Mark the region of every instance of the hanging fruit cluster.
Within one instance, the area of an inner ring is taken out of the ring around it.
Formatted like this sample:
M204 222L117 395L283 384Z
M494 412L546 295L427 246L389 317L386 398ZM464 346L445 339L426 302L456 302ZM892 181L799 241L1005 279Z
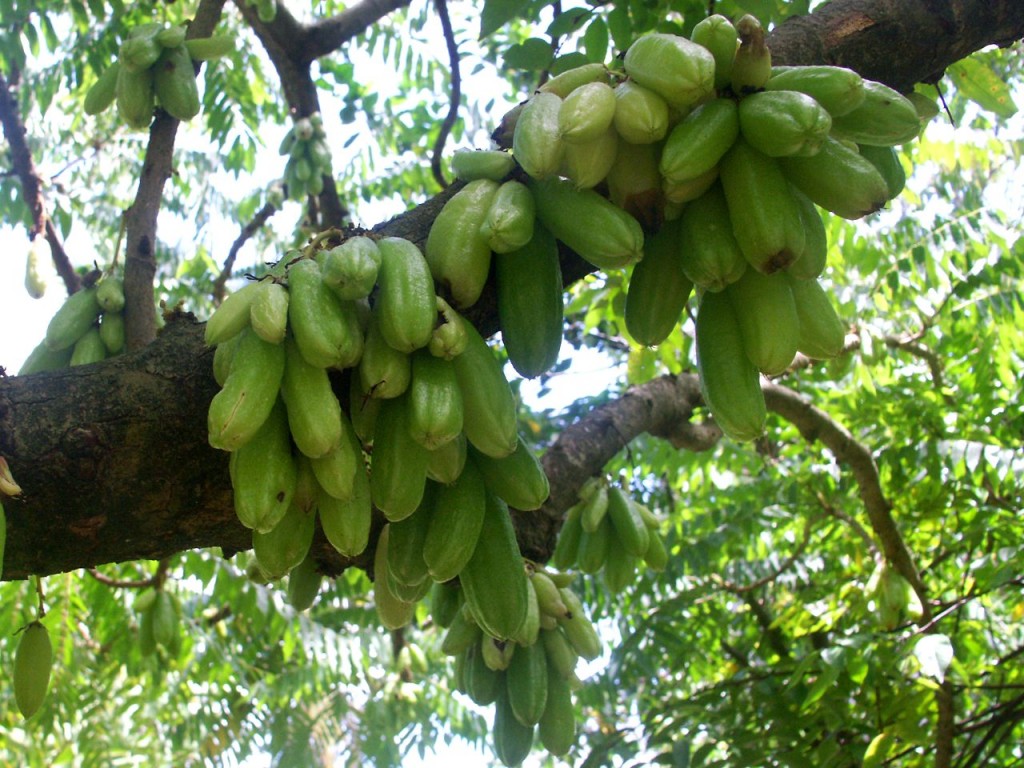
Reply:
M538 375L556 358L561 332L561 299L548 301L558 240L602 270L632 268L625 308L626 329L641 344L656 345L674 329L695 286L699 297L696 340L698 365L707 405L726 434L745 441L761 435L766 417L758 374L777 375L788 367L798 351L815 358L834 357L844 345L844 327L817 279L826 266L827 239L819 208L852 220L876 211L901 191L906 177L893 146L915 139L923 123L914 102L882 84L836 66L773 67L761 25L750 15L735 24L716 14L695 26L691 39L659 32L639 38L625 54L622 74L595 63L575 68L550 80L520 108L512 128L511 155L526 176L519 182L502 151L463 153L452 166L467 185L450 200L436 221L426 253L434 275L462 307L475 301L495 253L499 310L509 306L511 322L501 321L511 361L525 375ZM546 244L529 269L501 253L532 238ZM532 313L514 309L533 295Z
M90 115L99 114L115 103L120 118L131 128L139 130L148 128L157 104L173 117L186 122L200 112L200 102L194 62L219 58L231 52L236 45L232 34L185 40L186 27L178 25L168 25L158 22L148 22L132 28L121 45L117 60L104 70L86 94L83 111Z
M280 144L279 153L288 157L285 169L284 181L289 199L302 200L308 195L319 195L323 190L325 177L332 178L333 174L330 151L327 145L321 114L314 113L306 117L301 117L296 119Z
M55 370L67 367L97 362L123 351L125 343L125 326L122 312L125 302L122 279L108 274L69 296L50 321L44 338L28 356L19 371L19 375Z

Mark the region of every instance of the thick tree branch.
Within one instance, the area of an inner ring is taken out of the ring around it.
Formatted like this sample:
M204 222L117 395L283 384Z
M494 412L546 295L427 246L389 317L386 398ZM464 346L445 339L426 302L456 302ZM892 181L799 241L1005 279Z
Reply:
M408 6L411 0L364 0L340 13L311 26L305 42L306 47L303 53L310 61L333 52L367 30L371 26L395 11Z

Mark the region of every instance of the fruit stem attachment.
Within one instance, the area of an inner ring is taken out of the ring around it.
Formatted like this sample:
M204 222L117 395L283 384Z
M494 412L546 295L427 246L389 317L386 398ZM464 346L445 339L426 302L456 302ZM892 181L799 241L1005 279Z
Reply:
M37 604L37 615L36 620L40 621L46 616L45 599L42 576L34 575L35 589L38 601Z

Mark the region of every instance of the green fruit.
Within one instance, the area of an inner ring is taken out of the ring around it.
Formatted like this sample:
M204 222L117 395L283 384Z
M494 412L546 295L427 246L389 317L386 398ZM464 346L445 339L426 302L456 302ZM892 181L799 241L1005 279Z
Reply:
M506 503L488 492L483 524L474 553L459 575L467 604L477 622L484 631L501 641L515 637L528 614L528 590L523 563Z
M606 514L593 531L583 530L580 538L577 556L577 562L579 567L584 573L595 574L602 569L606 561L612 541L612 532L610 520ZM609 489L609 503L611 495L611 489Z
M687 205L682 214L679 225L678 265L685 277L704 290L719 291L740 278L747 269L747 262L735 238L725 195L721 185L716 183L702 195Z
M504 687L504 675L488 666L483 655L483 644L491 639L483 635L480 642L476 642L465 651L464 682L466 693L475 703L481 706L487 706L494 703L498 695L500 689Z
M480 236L494 253L503 254L520 249L528 243L533 235L535 215L535 206L532 195L527 187L519 181L510 180L502 183L493 196L479 231Z
M841 354L845 343L846 327L837 314L827 293L817 280L801 280L790 277L789 284L794 298L799 324L798 350L809 357L816 359L829 359Z
M297 611L304 611L311 607L319 591L323 576L318 572L316 563L310 552L304 560L289 573L287 587L287 601Z
M522 249L495 255L495 275L498 311L503 342L510 361L517 372L528 378L536 377L549 370L557 360L562 343L563 289L557 241L545 227L538 223L529 242Z
M552 559L552 564L559 569L567 569L575 565L578 553L579 542L582 532L580 521L583 501L568 510L559 533Z
M302 453L311 458L317 458L325 455L339 444L342 436L341 411L340 403L334 393L326 369L308 364L292 338L285 340L286 363L281 384L281 395L287 409L289 427L293 441Z
M643 560L648 567L655 571L662 571L666 568L669 558L669 553L664 542L660 536L656 531L651 531L649 538L648 547L643 556Z
M618 135L614 128L610 128L593 140L583 143L566 145L560 174L567 176L578 189L589 189L595 187L607 176L614 164L620 142Z
M224 298L206 323L204 340L208 346L216 346L234 337L250 324L252 302L255 298L259 283L249 282L238 290Z
M554 629L543 629L540 634L540 640L544 647L549 663L549 667L555 671L558 676L566 680L572 676L580 656L570 643L560 625L556 623Z
M428 349L432 355L445 359L450 360L464 352L468 339L465 328L465 320L441 297L437 297L436 305L439 316L439 320L428 343Z
M118 60L122 67L134 72L147 70L153 66L160 56L162 49L156 38L156 32L151 31L150 33L130 36L123 41L119 49Z
M751 146L769 156L810 155L817 153L831 130L832 119L829 113L813 98L797 91L767 91L751 94L740 101L738 111L740 131Z
M524 726L532 726L537 724L543 715L547 700L548 690L548 668L546 655L543 645L535 643L531 645L518 647L512 657L505 678L510 708L516 719Z
M876 146L865 144L860 146L860 155L871 163L878 171L886 183L889 199L895 199L903 190L906 183L906 173L899 158L899 154L895 148L886 146Z
M601 481L594 492L584 500L580 516L580 524L583 531L592 533L598 529L606 514L609 500L607 483Z
M292 503L280 521L269 531L262 533L254 530L252 535L253 553L262 571L272 580L284 577L304 560L310 548L315 530L316 512L316 503L305 508L296 502L297 491ZM305 475L312 477L311 471L306 463ZM298 476L302 477L303 473L300 469Z
M236 37L232 34L223 34L202 38L196 38L183 41L193 61L201 61L210 60L222 57L236 50Z
M834 119L849 112L864 102L865 94L863 78L856 72L847 68L827 65L789 67L781 70L774 70L771 77L765 86L768 91L797 91L809 96L825 108Z
M69 363L71 367L99 362L106 358L107 352L101 338L98 326L94 325L79 338L74 345Z
M462 607L461 588L454 582L434 582L431 593L431 617L436 625L443 628L449 628Z
M267 418L276 402L285 367L285 351L283 346L266 343L250 329L245 329L232 357L230 370L221 391L211 400L208 413L209 445L222 450L232 451L238 449L251 439Z
M123 65L119 68L115 99L119 116L130 128L138 130L148 128L152 119L155 102L153 69L149 68L138 70L132 70Z
M559 114L563 100L552 92L542 91L534 94L525 105L517 118L514 131L512 146L515 159L525 173L536 179L543 179L551 176L558 172L564 145L559 135Z
M386 629L393 630L399 629L410 623L415 610L415 603L407 602L400 599L389 589L386 576L388 543L390 524L386 524L382 530L377 542L374 560L373 574L374 578L374 598L376 610L381 623Z
M520 435L516 450L504 457L494 458L474 450L471 452L473 463L479 468L489 491L497 495L513 508L526 511L539 509L549 496L549 481L535 454Z
M349 238L339 245L321 253L317 258L321 268L322 279L341 299L354 300L369 296L375 286L382 258L376 242L368 237L358 236Z
M548 665L548 693L545 707L538 724L537 734L543 747L553 755L560 756L566 755L576 741L575 728L575 713L568 678L558 673L553 665Z
M796 305L790 285L790 280L785 272L765 275L755 270L747 270L741 278L726 288L724 292L730 299L740 330L746 355L759 370L770 376L781 374L790 366L796 354L799 337L799 323Z
M459 575L475 551L484 520L486 501L486 487L482 476L473 463L468 463L452 485L441 485L436 490L435 504L423 548L423 557L431 578L438 582L447 581Z
M200 112L200 102L194 66L187 47L183 44L176 47L163 49L159 58L153 66L153 79L155 95L162 108L175 118L184 121L190 120Z
M738 440L751 440L760 436L765 429L766 409L757 368L746 355L738 321L729 297L722 293L705 292L701 299L696 320L697 363L703 397L718 425L728 437Z
M605 585L612 594L618 595L635 581L637 568L640 558L618 547L618 542L613 535L613 540L602 571L602 578Z
M431 226L425 249L426 259L434 279L445 288L457 308L464 308L476 303L487 280L491 258L491 249L487 235L482 230L493 202L501 185L491 180L481 179L467 184L447 201Z
M358 378L361 388L370 397L376 399L387 399L399 396L407 390L411 377L411 357L409 353L395 349L384 339L377 317L378 311L373 311L371 315L366 335L363 352L358 365Z
M636 219L593 190L576 188L569 180L554 179L530 184L535 200L539 219L555 237L586 260L601 269L618 269L640 260L643 253L643 230Z
M173 596L165 590L161 589L156 591L153 605L149 608L152 613L152 628L153 638L156 644L170 650L179 640L180 630L177 604Z
M373 518L369 478L364 468L359 466L353 478L352 492L347 499L338 499L324 491L318 497L318 513L321 527L327 540L335 550L345 557L353 558L363 553L368 545Z
M617 542L619 546L611 546L610 557L616 556L621 551L638 558L643 556L648 547L650 534L639 512L624 490L617 486L610 486L609 491L609 499L607 516L611 523L613 530L613 540Z
M250 307L250 323L256 334L269 343L277 344L283 341L287 330L289 295L288 289L270 278L257 283Z
M352 426L360 441L367 445L372 443L374 425L381 399L372 397L368 390L362 386L361 376L353 371L349 378L349 387L348 410ZM370 340L368 330L367 343L368 348Z
M419 350L412 355L411 378L409 389L409 435L427 450L434 450L453 440L463 431L463 401L452 361L433 356L426 350Z
M463 401L463 429L469 442L481 452L493 457L500 458L514 451L518 443L515 400L499 362L475 328L467 323L466 330L468 341L465 351L452 360Z
M27 357L18 372L19 376L62 369L68 367L73 350L73 346L58 350L51 350L43 340L33 349Z
M569 616L558 619L558 624L572 647L580 656L589 661L597 659L601 654L601 642L591 621L586 617L580 600L572 591L563 587L560 592L565 603L569 610Z
M108 355L114 355L124 350L125 344L125 333L124 316L119 312L114 313L105 313L100 317L99 335Z
M920 132L922 123L914 103L895 90L881 83L870 80L864 80L865 99L858 107L833 120L833 132L836 137L862 144L881 146L891 146L912 141Z
M834 138L827 138L820 152L812 156L796 156L779 158L779 163L787 179L817 205L850 220L861 218L881 209L889 198L889 186L874 165L855 150L848 147Z
M184 43L187 30L185 26L177 25L170 25L160 30L155 36L156 42L163 47L168 48L172 48Z
M786 269L792 276L802 279L815 279L824 271L827 264L828 244L824 221L816 206L806 195L792 187L790 188L798 207L805 234L805 244L803 250L799 252L796 258Z
M81 289L68 297L50 320L45 335L45 344L52 351L57 351L72 347L94 324L101 311L96 294L97 289L93 287Z
M400 521L389 524L390 530L387 560L387 569L395 581L403 585L417 585L428 580L428 569L424 557L424 547L428 532L432 524L435 508L434 486L429 486L430 490L424 494L423 501L413 513Z
M288 288L290 295L288 310L288 325L302 354L310 364L323 368L346 368L357 363L362 353L364 341L354 302L340 300L322 280L319 265L312 259L303 259L288 266Z
M539 91L553 93L565 99L575 90L588 83L595 82L608 82L609 70L603 63L588 63L565 71L547 81L539 87Z
M564 142L577 144L592 141L607 131L612 123L616 108L615 92L606 82L596 81L585 84L574 90L565 97L559 112L559 134Z
M713 92L715 77L715 59L707 49L682 37L661 33L651 33L638 38L627 50L624 59L624 66L627 75L641 85L658 93L671 106L678 109L689 107L701 102Z
M677 222L666 222L658 233L645 239L644 248L644 258L634 266L627 290L624 314L628 332L640 344L651 346L661 343L675 329L694 285L680 268L680 250L679 227Z
M350 500L357 491L360 482L359 475L366 473L360 444L350 420L342 412L340 416L341 434L340 439L335 447L322 456L310 459L310 464L318 482L325 492L338 500Z
M669 106L663 97L654 91L634 81L626 80L617 85L614 90L616 105L613 120L614 128L622 140L634 144L651 144L660 141L667 134L669 126Z
M430 267L423 254L415 244L402 238L388 237L377 241L382 259L378 279L378 291L374 309L381 333L389 345L402 352L409 352L427 345L431 338L437 316L436 296Z
M524 726L515 716L511 707L507 691L502 687L495 701L495 711L492 732L496 754L501 762L506 766L519 766L529 754L533 745L534 733L534 726Z
M409 399L404 395L400 397L383 401L376 419L370 477L372 499L375 506L380 509L389 521L396 522L412 514L419 505L424 493L426 478L427 451L409 435Z
M538 570L531 573L530 580L538 600L538 607L541 612L556 619L568 617L569 611L562 598L559 588L549 574Z
M23 717L27 719L36 713L44 701L48 688L53 658L53 649L46 627L38 621L34 621L25 628L20 637L15 655L13 675L13 684L16 704Z
M794 261L805 246L805 236L798 206L780 166L781 161L804 161L818 158L771 158L756 150L740 137L722 159L720 166L720 175L736 240L749 264L759 271L769 273L782 269Z
M663 180L658 169L661 144L631 144L622 139L614 163L605 180L608 188L608 197L611 202L634 217L646 231L657 232L665 218L665 196L663 190Z
M297 466L291 452L291 442L284 406L279 400L263 424L252 438L232 454L230 466L235 512L240 522L248 528L266 533L273 529L288 511L297 484Z
M660 162L660 172L670 184L680 183L700 177L713 169L733 144L739 134L739 121L736 103L732 99L716 98L698 107L681 120L672 130L665 143Z
M529 646L538 642L541 625L541 616L536 594L532 580L528 578L527 583L528 600L527 605L527 616L512 642L519 646Z
M734 93L739 96L749 95L763 88L770 78L772 71L770 52L766 43L764 30L756 17L746 14L737 21L736 27L740 42L733 61L731 76L731 86Z
M441 650L445 655L454 656L461 655L473 646L479 650L482 631L463 604L462 609L457 612L453 618L441 643Z
M427 477L443 485L449 485L455 482L460 476L466 463L467 451L467 441L464 432L455 439L428 453Z
M107 109L115 100L120 67L120 61L115 61L100 74L87 93L83 105L84 112L89 115L96 115Z
M512 171L515 166L515 160L510 153L500 150L457 150L451 159L452 171L458 179L467 182L482 179L486 179L497 182L503 181Z
M731 84L732 67L739 41L736 28L728 18L720 14L714 14L697 23L691 32L691 40L707 49L713 56L715 63L714 86L719 91Z

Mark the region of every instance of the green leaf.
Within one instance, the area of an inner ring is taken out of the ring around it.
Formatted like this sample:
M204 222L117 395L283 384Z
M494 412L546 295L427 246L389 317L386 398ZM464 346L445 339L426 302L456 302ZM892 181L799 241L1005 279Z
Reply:
M588 59L593 62L604 62L607 54L609 39L609 34L608 27L602 19L596 18L588 26L583 39L583 46Z
M546 33L553 39L573 34L579 31L589 19L593 18L593 13L588 10L580 8L575 8L566 11L558 15L547 28Z
M522 43L510 47L504 57L505 65L512 69L541 71L549 67L553 57L553 51L549 43L539 38L530 38Z
M633 33L633 28L629 18L629 14L625 7L619 7L616 8L607 15L607 25L616 48L623 51L626 50L632 41Z
M504 25L519 16L524 15L529 5L528 0L486 0L481 15L481 23L479 37L481 39L488 37Z
M1009 84L998 76L992 69L976 59L969 58L959 61L947 68L947 72L955 83L960 93L983 108L1005 118L1013 116L1018 110L1012 99Z

